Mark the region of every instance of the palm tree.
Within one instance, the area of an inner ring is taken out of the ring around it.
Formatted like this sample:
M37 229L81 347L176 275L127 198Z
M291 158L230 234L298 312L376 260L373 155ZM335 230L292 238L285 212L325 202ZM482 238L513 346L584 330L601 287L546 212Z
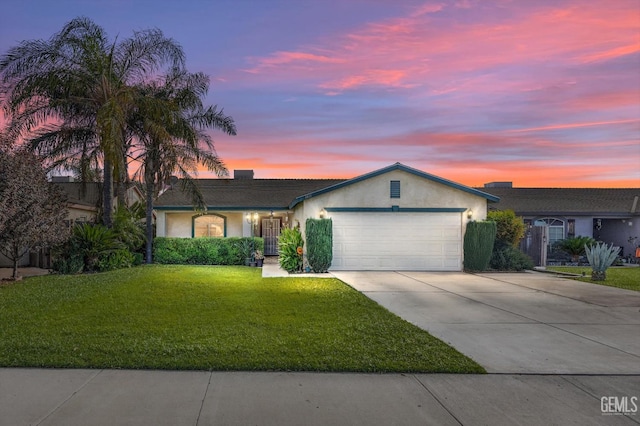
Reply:
M227 169L216 153L211 136L204 131L211 128L220 130L230 135L236 135L236 128L233 119L214 106L204 107L202 100L209 87L209 78L201 73L192 74L180 69L175 68L161 81L152 82L138 87L137 112L130 116L129 128L134 132L132 140L133 152L138 154L134 159L141 164L134 176L144 182L146 197L146 263L152 263L152 240L153 236L152 223L153 201L164 183L173 175L178 175L181 179L182 188L193 195L193 204L201 209L205 207L202 195L194 179L199 163L220 176L228 175Z
M0 80L6 91L4 107L12 119L8 131L14 136L30 133L30 148L49 159L55 165L67 165L74 160L85 167L101 162L103 169L103 223L111 227L112 218L112 178L124 176L126 125L136 98L134 86L148 80L165 64L181 69L184 65L184 53L180 46L157 29L134 32L133 37L120 41L110 41L103 29L87 18L76 18L64 26L61 31L48 40L23 41L0 58Z

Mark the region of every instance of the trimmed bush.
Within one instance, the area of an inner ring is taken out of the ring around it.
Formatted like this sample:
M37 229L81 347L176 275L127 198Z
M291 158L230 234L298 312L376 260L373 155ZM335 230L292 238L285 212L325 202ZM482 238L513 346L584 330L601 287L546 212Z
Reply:
M307 259L310 267L314 272L323 273L328 271L332 261L332 219L314 219L310 218L306 220L306 231Z
M283 229L278 240L279 262L280 266L285 270L292 273L302 272L303 266L303 250L304 242L301 234L298 229Z
M489 265L492 255L496 232L496 223L492 221L474 221L467 224L464 240L464 269L467 271L485 271Z
M96 263L96 271L104 272L124 268L128 268L134 265L135 257L128 249L123 248L108 253L104 255L101 255Z
M490 267L495 270L504 271L522 271L528 269L533 269L534 264L531 258L517 248L503 241L496 240L490 263Z
M205 238L188 238L156 237L153 245L154 253L154 262L162 264L205 265L244 265L246 254L244 248L251 244L251 237ZM253 237L255 249L263 251L264 247L264 242L263 238Z

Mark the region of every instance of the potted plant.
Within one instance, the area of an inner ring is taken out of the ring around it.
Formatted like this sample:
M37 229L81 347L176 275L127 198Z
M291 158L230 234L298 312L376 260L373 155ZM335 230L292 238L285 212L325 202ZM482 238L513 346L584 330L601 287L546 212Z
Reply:
M254 257L256 264L257 267L262 267L263 265L264 259L264 255L260 250L256 250L254 253Z
M247 238L243 238L240 243L240 248L242 255L245 259L245 266L254 266L250 264L254 261L253 257L252 248L252 241Z

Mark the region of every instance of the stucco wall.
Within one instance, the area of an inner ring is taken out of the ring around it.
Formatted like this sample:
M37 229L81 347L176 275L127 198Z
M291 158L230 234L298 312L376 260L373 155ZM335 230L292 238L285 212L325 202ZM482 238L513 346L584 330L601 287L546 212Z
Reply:
M192 238L193 217L197 214L193 211L187 212L179 212L163 211L157 213L157 235L169 237ZM226 217L226 237L239 237L243 236L243 219L242 212L216 212L215 213Z
M396 170L361 181L336 190L307 200L295 208L294 217L300 221L303 230L306 217L319 218L320 210L333 207L364 207L389 208L396 205L402 208L465 208L473 211L472 220L482 220L486 218L487 208L487 200L483 197L474 195L444 184L436 182L400 170ZM390 180L396 180L401 182L401 198L390 198ZM463 232L468 221L466 211L463 215Z

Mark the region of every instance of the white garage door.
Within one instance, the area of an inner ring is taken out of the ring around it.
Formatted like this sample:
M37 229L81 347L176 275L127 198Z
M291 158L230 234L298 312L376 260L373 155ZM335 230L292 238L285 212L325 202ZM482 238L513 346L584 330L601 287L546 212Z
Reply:
M330 214L333 221L333 255L332 270L418 270L441 271L460 271L462 267L462 246L461 213L398 213L334 212Z

